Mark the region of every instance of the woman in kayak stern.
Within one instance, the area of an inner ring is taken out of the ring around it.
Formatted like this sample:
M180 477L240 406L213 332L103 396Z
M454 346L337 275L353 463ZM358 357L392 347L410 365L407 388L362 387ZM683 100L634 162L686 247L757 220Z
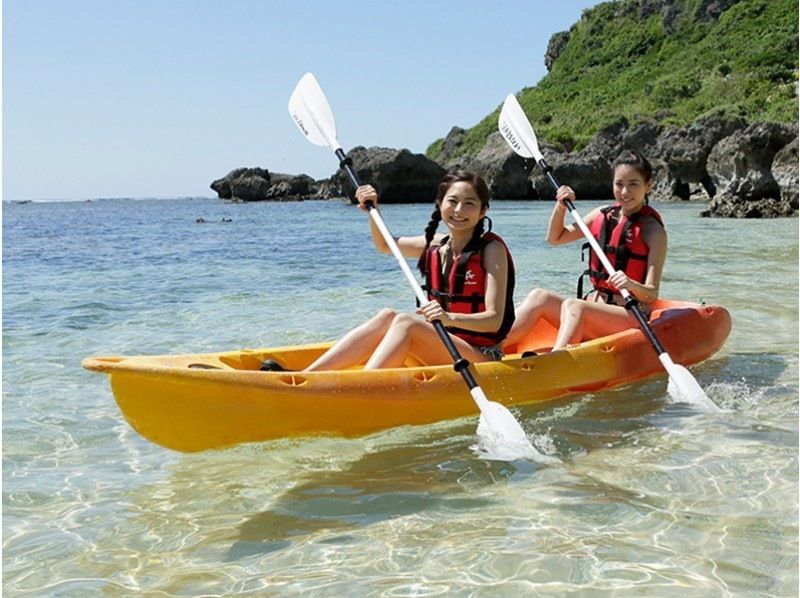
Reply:
M593 209L583 219L616 271L610 278L592 249L585 247L591 254L589 266L579 281L577 298L565 298L552 291L538 288L531 291L517 309L517 319L506 339L505 346L510 347L524 338L541 317L559 330L552 350L556 351L568 345L614 333L637 325L635 316L624 308L624 300L619 290L624 288L639 301L642 312L649 317L652 303L659 297L659 287L667 250L667 236L660 214L648 205L648 196L653 186L653 170L648 160L638 152L626 150L612 164L615 203L609 206ZM558 189L554 208L549 221L547 240L551 245L560 245L583 239L583 234L576 224L565 225L566 199L576 201L575 192L567 185ZM584 276L588 277L592 286L585 295L582 287Z

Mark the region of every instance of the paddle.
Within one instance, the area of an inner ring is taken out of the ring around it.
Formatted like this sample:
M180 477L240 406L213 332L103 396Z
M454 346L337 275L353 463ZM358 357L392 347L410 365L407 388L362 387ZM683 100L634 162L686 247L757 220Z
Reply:
M543 458L530 442L521 426L508 409L498 403L490 402L470 371L468 361L461 356L442 323L436 319L432 324L454 362L454 369L461 374L469 389L470 393L481 413L478 433L491 443L506 451L511 448L515 456ZM301 78L289 100L289 112L295 123L308 140L317 145L328 146L333 150L351 182L357 189L361 184L358 177L336 137L336 128L332 112L325 96L313 74L308 73ZM420 286L390 232L384 223L378 210L372 205L367 205L368 212L397 261L420 303L424 304L430 301Z
M632 312L645 335L655 350L669 377L668 393L676 400L682 400L710 410L719 409L705 393L691 373L684 367L674 363L657 338L653 330L639 308L637 300L625 289L619 290L625 300L625 308ZM498 123L499 130L510 147L519 155L525 158L533 158L541 167L553 187L557 190L560 186L553 173L539 149L535 133L521 106L513 94L509 94L502 107ZM610 276L614 274L614 268L570 200L566 199L564 203L578 226Z

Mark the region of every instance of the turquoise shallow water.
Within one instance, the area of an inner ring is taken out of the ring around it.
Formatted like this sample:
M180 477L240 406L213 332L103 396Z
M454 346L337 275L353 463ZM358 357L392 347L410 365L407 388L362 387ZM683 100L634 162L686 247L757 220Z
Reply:
M335 202L232 205L209 199L3 204L3 593L9 596L166 595L350 595L405 596L458 595L785 596L798 594L798 220L742 221L699 219L699 205L660 205L671 234L663 295L724 305L732 312L734 330L721 353L691 371L724 412L710 415L668 401L665 378L514 411L528 432L565 461L559 466L481 460L474 451L476 421L471 418L424 427L400 428L362 439L308 438L188 455L167 451L140 438L121 417L105 377L81 370L79 360L88 355L198 352L331 340L384 305L408 310L414 301L392 258L372 251L365 214ZM572 293L580 265L577 247L549 248L543 241L549 204L496 201L491 210L495 228L510 243L518 266L518 298L535 285ZM396 233L414 233L426 225L429 206L386 206L383 217ZM578 203L584 214L594 203Z

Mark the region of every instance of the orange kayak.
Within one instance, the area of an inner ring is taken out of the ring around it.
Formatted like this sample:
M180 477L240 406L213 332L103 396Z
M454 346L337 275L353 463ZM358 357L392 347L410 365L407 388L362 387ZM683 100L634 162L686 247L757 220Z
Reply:
M479 413L461 376L449 365L429 366L408 360L407 367L366 371L360 368L308 373L299 372L332 344L316 344L213 353L152 356L89 357L81 362L84 368L109 375L113 394L127 422L145 438L166 448L189 452L281 438L313 435L360 436L403 425L420 425ZM476 379L490 400L509 407L555 399L569 394L599 391L654 376L667 377L657 355L638 327L549 353L556 331L543 321L501 361L473 364ZM654 332L675 363L687 366L706 360L722 347L731 329L731 318L726 308L659 299L650 319ZM264 359L276 359L294 372L262 372L258 370ZM535 350L539 355L521 357L528 350Z

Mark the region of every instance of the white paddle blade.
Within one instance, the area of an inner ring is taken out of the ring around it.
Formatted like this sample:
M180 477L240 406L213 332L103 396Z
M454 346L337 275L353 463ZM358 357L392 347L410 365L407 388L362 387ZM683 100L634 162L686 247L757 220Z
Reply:
M334 117L328 102L322 90L313 74L309 72L301 78L290 97L288 106L291 117L300 130L312 143L322 146L329 146L335 151L341 147L336 138L336 127Z
M521 425L507 408L498 403L489 401L479 386L470 391L481 412L477 433L480 440L479 446L481 451L487 458L501 460L509 460L526 459L542 463L552 464L561 462L557 458L544 455L533 446Z
M514 94L509 94L504 101L498 121L498 128L501 134L511 148L519 155L525 158L533 158L538 162L542 160L543 156L540 151L535 133L520 104Z
M685 367L674 363L668 355L662 353L659 357L669 376L668 393L674 401L689 403L705 411L720 411L720 408L710 399L694 377Z

